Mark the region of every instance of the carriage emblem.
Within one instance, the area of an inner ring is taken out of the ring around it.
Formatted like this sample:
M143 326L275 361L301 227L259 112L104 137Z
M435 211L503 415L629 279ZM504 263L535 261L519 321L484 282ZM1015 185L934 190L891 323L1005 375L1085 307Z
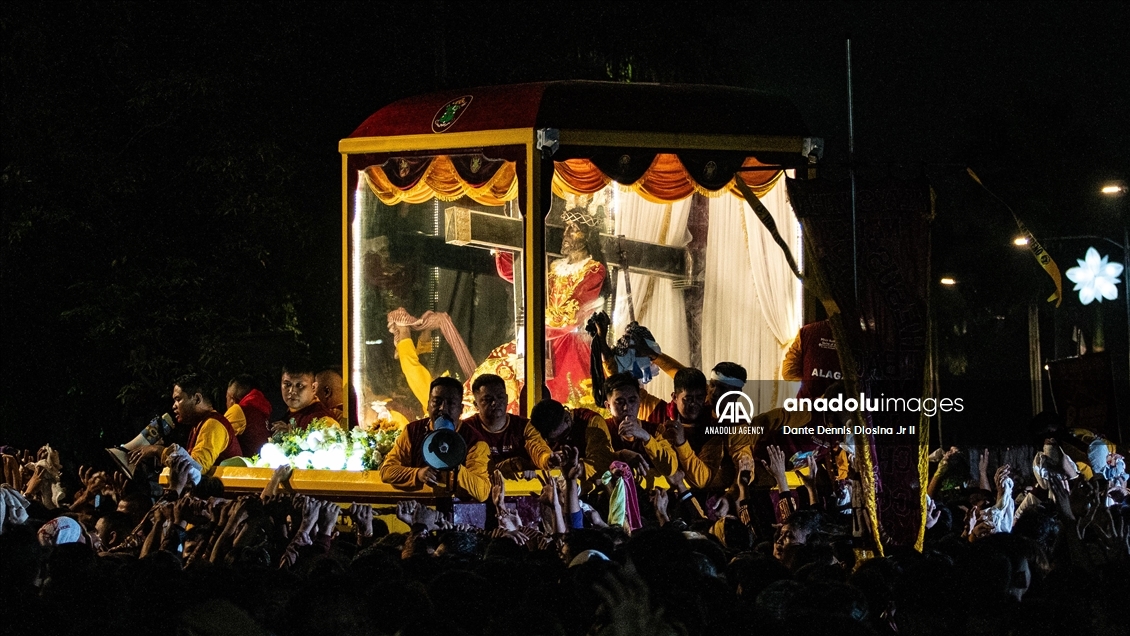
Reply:
M405 178L409 173L411 167L409 163L406 159L399 159L397 165L397 171L400 178Z
M713 180L714 177L717 171L717 164L713 161L708 161L704 167L704 176L706 180Z
M476 174L482 166L482 157L476 156L471 159L470 164L470 168L471 172Z
M445 131L455 124L455 123L472 101L472 95L466 95L461 97L451 100L439 109L433 119L432 124L432 130L436 133L440 133Z

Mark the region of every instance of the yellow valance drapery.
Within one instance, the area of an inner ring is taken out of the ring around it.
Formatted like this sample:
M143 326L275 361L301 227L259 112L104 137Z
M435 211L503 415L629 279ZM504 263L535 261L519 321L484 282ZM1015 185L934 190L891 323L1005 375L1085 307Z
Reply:
M401 202L423 203L434 197L444 201L453 201L465 195L481 205L499 206L518 197L518 186L514 162L505 162L487 182L477 185L469 183L459 175L448 156L437 156L429 165L422 176L408 189L400 189L390 181L381 166L371 166L361 171L362 177L369 188L384 205L394 205Z
M430 164L419 179L407 189L401 189L392 183L381 166L371 166L361 171L361 176L370 190L387 206L402 202L423 203L434 197L444 201L453 201L465 195L481 205L498 206L517 197L518 187L514 162L505 162L487 182L476 185L463 180L448 156L437 156ZM725 192L741 197L733 181L718 190L712 191L698 185L675 154L659 153L639 180L622 188L635 192L648 201L661 204L682 200L696 193L710 197L720 196ZM554 194L562 197L566 194L592 194L605 188L612 180L588 159L569 159L555 163L552 187ZM738 172L733 179L741 179L759 197L771 190L784 172L778 170ZM766 166L750 156L742 163L745 168Z
M675 154L659 153L642 177L632 184L620 186L638 194L647 201L662 204L682 200L696 193L710 197L717 197L727 192L742 198L733 181L714 192L698 185ZM562 197L566 194L592 194L606 187L612 180L601 172L594 163L586 159L570 159L556 163L552 184L553 193ZM737 173L734 178L741 178L750 189L759 197L771 190L784 172L780 170L764 170ZM766 166L749 156L743 163L744 168Z

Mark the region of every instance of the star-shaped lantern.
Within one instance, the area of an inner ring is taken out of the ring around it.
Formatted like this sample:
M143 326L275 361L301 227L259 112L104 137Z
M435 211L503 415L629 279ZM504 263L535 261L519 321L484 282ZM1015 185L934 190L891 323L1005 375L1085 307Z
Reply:
M1119 276L1123 273L1123 265L1118 263L1110 263L1107 256L1100 256L1096 248L1092 247L1087 250L1085 259L1077 259L1078 266L1067 270L1066 275L1075 285L1074 290L1079 291L1079 297L1082 304L1087 305L1097 299L1101 303L1103 299L1114 300L1119 296L1117 286L1120 282Z

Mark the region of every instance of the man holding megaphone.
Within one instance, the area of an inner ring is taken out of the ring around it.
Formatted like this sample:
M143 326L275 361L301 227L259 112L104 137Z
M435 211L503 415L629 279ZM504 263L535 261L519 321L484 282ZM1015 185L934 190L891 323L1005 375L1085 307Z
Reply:
M429 388L428 417L409 423L400 434L380 467L380 477L386 484L412 489L438 485L442 480L441 472L453 471L456 495L484 501L489 497L491 488L487 470L489 448L480 433L469 425L460 421L463 410L463 385L452 377L438 377L432 381Z

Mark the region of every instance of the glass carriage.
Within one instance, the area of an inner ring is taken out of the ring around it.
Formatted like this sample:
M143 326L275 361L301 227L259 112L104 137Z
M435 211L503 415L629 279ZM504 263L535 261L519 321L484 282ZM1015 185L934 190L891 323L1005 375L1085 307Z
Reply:
M777 406L794 392L780 382L780 360L802 322L802 290L777 240L800 255L800 229L786 196L782 173L812 168L822 144L809 136L797 109L785 99L750 90L722 87L565 81L450 91L405 99L380 109L338 145L342 156L344 271L344 363L355 423L370 420L386 409L405 421L422 417L429 379L446 373L469 385L476 375L493 372L507 380L511 412L524 414L544 396L575 405L592 405L589 317L603 310L610 318L612 343L633 320L648 328L662 352L683 364L709 370L720 361L736 361L749 371L747 390L759 412ZM671 378L659 372L646 388L660 398L671 395ZM767 231L766 211L780 235ZM762 217L747 201L755 194Z

